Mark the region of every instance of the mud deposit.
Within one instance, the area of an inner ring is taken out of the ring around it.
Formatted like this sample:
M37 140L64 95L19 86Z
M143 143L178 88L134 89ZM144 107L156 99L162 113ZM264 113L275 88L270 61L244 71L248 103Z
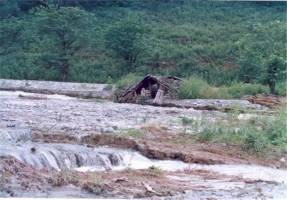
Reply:
M107 100L87 99L82 99L58 95L49 95L2 91L0 97L0 197L56 197L146 199L272 199L287 199L287 173L278 160L267 160L263 158L257 158L240 151L234 147L210 145L197 143L191 140L187 135L197 135L204 125L192 127L188 129L181 118L189 118L196 122L207 121L211 124L220 121L228 122L233 116L228 112L220 112L221 108L236 102L237 106L246 106L246 101L218 101L220 109L209 110L203 109L210 104L218 106L214 101L197 100L197 104L204 105L202 109L167 107L156 107L147 105L125 104L118 104ZM240 122L256 116L256 109L260 112L269 110L260 106L252 106L252 113L242 113L235 117Z

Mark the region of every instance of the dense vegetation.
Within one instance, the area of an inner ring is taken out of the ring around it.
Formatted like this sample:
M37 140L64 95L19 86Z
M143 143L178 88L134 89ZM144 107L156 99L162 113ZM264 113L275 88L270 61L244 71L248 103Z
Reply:
M0 78L53 80L62 81L93 82L115 82L130 72L138 76L150 73L165 75L176 75L182 77L200 77L207 84L218 87L225 84L224 88L238 86L237 82L242 82L250 84L261 84L269 86L271 92L285 94L286 88L285 81L286 77L286 2L223 2L180 0L157 0L151 1L113 0L0 0Z

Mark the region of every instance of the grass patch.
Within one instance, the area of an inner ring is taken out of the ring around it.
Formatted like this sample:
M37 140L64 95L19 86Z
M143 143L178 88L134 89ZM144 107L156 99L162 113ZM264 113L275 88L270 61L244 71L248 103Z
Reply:
M198 141L201 142L209 142L214 139L215 135L215 134L214 130L210 129L206 128L208 129L204 129L198 136Z
M142 130L134 129L129 129L125 130L122 134L123 136L135 138L142 138L146 135L145 134Z
M148 170L151 176L158 177L160 177L164 175L164 171L158 167L154 166L152 166L148 168Z
M182 116L181 121L184 126L188 125L192 125L194 121L193 119L187 117L183 117Z
M219 123L215 124L211 126L210 125L203 129L197 137L197 140L201 142L206 142L223 143L239 145L245 150L256 153L264 153L272 150L277 151L287 152L287 128L286 124L287 116L287 112L285 111L275 115L271 117L258 117L254 119L248 121L244 124L238 124L240 123L230 125Z

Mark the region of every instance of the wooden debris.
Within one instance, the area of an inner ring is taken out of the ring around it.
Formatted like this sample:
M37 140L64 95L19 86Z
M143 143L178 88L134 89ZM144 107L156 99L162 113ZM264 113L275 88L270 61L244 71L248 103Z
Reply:
M121 177L114 180L115 183L126 182L128 181L128 178L124 177Z
M156 96L153 102L155 104L160 104L158 105L162 104L164 95L164 90L160 89L157 91L157 92Z
M164 77L148 75L147 76L143 78L143 80L136 84L137 85L132 86L126 90L117 97L118 102L123 103L139 103L139 98L142 97L146 98L154 99L153 103L156 104L162 104L165 96L169 95L169 98L172 98L172 96L177 96L180 83L182 81L180 78L173 76Z
M248 96L247 100L252 103L258 104L272 108L275 107L279 106L283 103L280 99L280 97L273 95L257 95L249 97Z

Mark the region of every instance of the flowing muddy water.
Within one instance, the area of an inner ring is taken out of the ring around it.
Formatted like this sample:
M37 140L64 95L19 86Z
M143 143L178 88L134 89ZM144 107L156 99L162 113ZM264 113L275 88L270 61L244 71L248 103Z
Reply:
M13 156L22 162L30 165L36 168L53 168L57 170L63 170L68 169L83 172L87 172L132 169L136 170L141 169L147 169L153 166L165 171L174 172L198 170L203 170L234 177L235 176L249 181L250 182L254 181L254 184L249 184L239 179L205 179L199 176L195 176L191 174L181 175L174 174L167 177L170 179L188 183L198 189L187 191L185 195L175 196L174 199L180 198L189 199L207 199L212 196L221 199L226 199L238 197L238 199L242 199L257 198L259 194L253 194L255 191L260 190L260 194L265 197L273 197L276 199L283 199L287 198L287 171L283 170L266 167L249 165L211 165L189 164L180 161L164 160L152 160L145 157L137 152L129 150L124 150L106 147L92 148L85 147L81 145L59 144L49 144L31 143L27 142L15 145L4 144L0 145L0 156ZM72 185L59 188L52 188L47 192L38 193L34 194L39 197L92 197L88 193L78 189L73 189ZM33 194L30 192L23 192L21 196L31 197ZM245 195L241 194L244 191L248 191Z
M66 169L75 169L81 171L93 171L116 170L122 170L127 168L136 169L146 169L152 166L158 167L164 170L170 171L183 170L206 170L224 174L237 176L254 180L271 181L281 183L287 183L287 170L284 170L267 167L252 165L223 165L225 164L217 165L189 164L180 161L164 160L156 160L150 159L133 150L127 150L108 147L100 147L92 148L81 145L63 144L50 144L40 143L27 142L19 144L0 144L0 156L12 156L25 163L37 168L53 168L57 170Z
M162 160L150 160L139 153L134 151L111 148L106 147L92 148L85 147L81 145L59 144L24 143L16 146L12 145L0 145L0 156L12 156L25 163L37 168L53 168L57 170L70 169L74 169L80 171L94 171L117 170L123 170L128 168L133 169L146 169L152 166L158 167L164 170L170 171L181 170L188 167L189 165L180 161Z
M223 199L255 199L260 197L278 199L287 199L287 170L252 165L210 165L190 164L179 161L169 160L156 160L150 159L133 150L126 150L108 147L88 147L84 145L67 144L57 143L53 144L31 142L34 133L43 133L47 134L62 133L79 137L92 133L100 133L117 134L124 130L131 128L136 129L141 128L144 124L153 123L163 124L171 131L175 132L184 128L180 118L186 117L196 120L207 120L211 123L220 120L226 120L230 118L229 114L217 111L205 111L190 109L166 108L129 104L119 104L107 101L86 100L58 95L46 95L17 92L0 92L0 156L10 156L37 169L51 168L59 171L67 169L83 172L121 171L128 168L136 170L149 168L153 166L174 174L167 174L168 179L185 183L194 187L193 191L187 190L186 194L169 197L161 197L165 199L206 199L210 198ZM17 186L14 187L16 196L29 197L37 196L42 197L93 197L93 195L74 186L56 187L44 192L17 191ZM240 177L235 180L228 178L224 179L205 179L204 177L187 174L181 175L186 171L203 170L224 175L228 177ZM247 118L241 114L238 118ZM6 194L0 192L0 197ZM245 183L245 179L251 183Z
M75 169L79 171L93 171L116 170L123 170L127 168L134 169L147 169L152 166L154 166L166 171L187 170L202 170L213 171L219 173L255 180L267 181L287 184L287 170L284 170L267 167L252 165L212 165L190 164L179 161L167 160L153 160L146 157L135 151L106 147L91 148L80 145L60 144L23 143L25 144L9 145L0 145L0 156L12 156L25 163L37 168L53 168L57 170L70 169Z

